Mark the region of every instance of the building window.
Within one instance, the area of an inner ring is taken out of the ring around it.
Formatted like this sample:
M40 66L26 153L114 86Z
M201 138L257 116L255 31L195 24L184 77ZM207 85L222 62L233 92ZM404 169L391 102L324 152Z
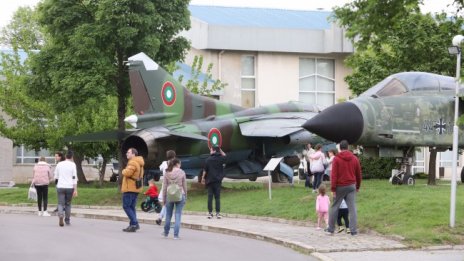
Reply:
M415 161L413 167L412 165L412 170L411 170L413 175L417 173L425 173L425 151L424 147L417 147L415 153Z
M27 150L22 144L20 147L16 147L16 161L14 161L18 164L33 164L37 162L41 155L45 157L47 162L51 164L55 163L55 161L54 154L51 154L48 150L42 149L39 151L31 150Z
M439 167L452 167L452 157L453 153L452 150L447 150L447 151L439 153ZM457 162L457 166L459 166L460 165L459 160L459 153L458 155Z
M308 58L300 58L299 63L299 101L307 103L328 106L335 104L335 79L334 60L330 59Z
M241 105L246 108L250 108L255 107L255 84L256 80L255 71L255 56L242 56L241 59Z

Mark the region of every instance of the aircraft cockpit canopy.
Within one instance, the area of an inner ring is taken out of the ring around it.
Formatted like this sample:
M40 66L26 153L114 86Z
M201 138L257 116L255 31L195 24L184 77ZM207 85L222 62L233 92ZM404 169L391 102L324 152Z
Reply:
M359 96L367 96L376 98L399 95L409 92L428 91L434 92L455 90L455 81L453 77L439 75L430 73L420 72L404 72L392 75L383 80Z

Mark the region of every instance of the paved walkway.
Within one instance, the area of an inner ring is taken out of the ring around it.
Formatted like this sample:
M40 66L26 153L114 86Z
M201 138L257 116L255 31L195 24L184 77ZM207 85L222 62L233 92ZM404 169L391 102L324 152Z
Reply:
M377 257L376 252L387 251L386 253L393 251L406 250L408 247L397 240L379 236L374 233L366 234L360 234L354 237L345 233L336 234L332 236L325 235L322 231L318 230L306 223L272 218L263 218L239 215L226 215L221 219L207 219L205 215L191 212L184 212L182 219L182 226L191 229L215 232L236 235L270 242L286 246L305 253L310 254L322 260L346 260L341 253L348 252L356 257L356 253L374 253L372 257ZM128 220L122 208L99 207L73 206L72 215L77 217L123 221ZM0 213L11 213L36 214L36 207L24 205L15 205L13 206L0 206ZM155 220L159 214L139 211L137 214L143 230L143 224L156 225ZM462 251L464 261L464 246L451 247L445 245L443 249ZM441 247L431 249L435 251L441 249Z

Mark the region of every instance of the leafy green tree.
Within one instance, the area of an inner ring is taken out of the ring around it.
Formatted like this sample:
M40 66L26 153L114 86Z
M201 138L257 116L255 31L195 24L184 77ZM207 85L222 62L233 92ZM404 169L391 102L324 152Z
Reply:
M55 110L73 111L83 107L95 106L95 101L100 101L108 96L116 97L117 110L116 108L117 127L119 131L124 131L125 127L124 119L127 111L127 103L130 92L127 68L124 64L130 56L142 51L153 57L161 64L166 64L175 60L181 60L189 46L188 40L177 35L183 30L189 29L190 23L188 7L189 0L180 0L170 1L154 0L148 1L144 0L122 1L115 0L79 1L45 0L38 6L39 22L47 34L45 43L40 52L31 57L31 68L32 74L29 81L29 95L38 99L49 99ZM80 134L76 132L67 134ZM121 154L118 159L122 160Z
M422 14L418 8L419 1L407 0L397 0L388 2L368 0L358 0L341 7L334 9L334 17L339 24L346 28L347 34L354 42L356 52L346 60L346 64L354 71L346 79L353 94L358 95L389 75L403 71L424 71L447 75L455 75L455 58L449 55L447 49L451 42L452 37L462 31L463 19L459 17L447 17L444 13L433 16L429 14Z
M203 73L203 56L199 56L195 55L193 61L190 74L191 78L185 83L185 87L193 93L194 93L206 96L211 96L214 92L222 89L228 85L226 83L222 83L219 79L213 80L211 71L213 67L213 63L209 63L206 69L206 73ZM175 63L173 63L167 67L169 72L173 73L172 72L179 68L175 67ZM184 79L183 75L180 75L178 81L182 83ZM203 79L199 79L202 74L205 76Z

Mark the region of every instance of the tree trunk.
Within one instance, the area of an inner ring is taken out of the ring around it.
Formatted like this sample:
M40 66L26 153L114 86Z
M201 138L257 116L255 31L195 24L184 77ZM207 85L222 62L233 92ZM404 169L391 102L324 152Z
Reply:
M74 151L74 156L73 158L76 165L78 180L79 183L82 183L87 184L88 182L86 179L85 175L82 168L82 163L83 159L81 155L75 152Z
M103 160L102 164L99 169L99 184L101 188L103 185L105 174L106 170L107 160L104 156L103 158Z
M430 185L436 185L436 166L437 150L433 148L429 148L430 152L429 167L428 181L427 184Z

